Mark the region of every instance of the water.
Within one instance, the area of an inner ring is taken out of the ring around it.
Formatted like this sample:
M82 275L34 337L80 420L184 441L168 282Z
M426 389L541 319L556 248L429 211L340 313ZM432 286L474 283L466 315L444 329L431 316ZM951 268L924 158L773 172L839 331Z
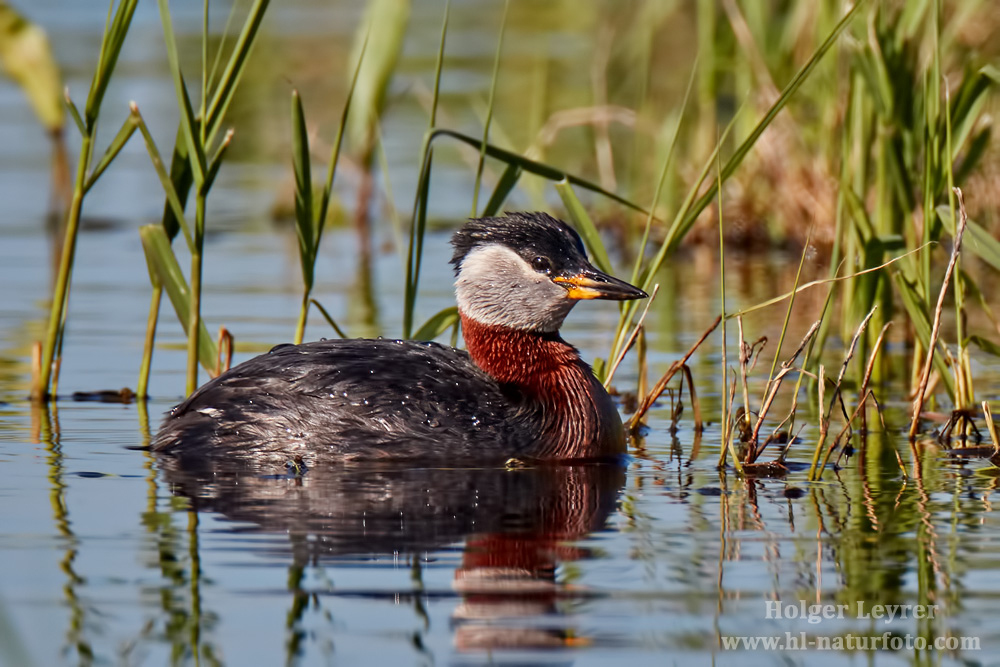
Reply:
M51 249L44 222L48 195L48 147L15 88L0 85L0 455L0 651L1 664L529 664L996 664L1000 643L1000 527L993 509L999 477L984 460L952 461L924 442L914 454L901 436L907 403L897 389L880 394L889 428L874 428L863 464L857 456L812 485L802 469L817 438L815 410L805 406L788 476L744 482L715 470L720 433L712 423L701 437L693 429L690 404L673 432L669 399L653 409L645 437L627 466L524 469L350 468L266 476L230 469L180 471L138 449L183 390L182 334L165 306L148 406L59 401L46 410L26 403L31 342L42 336L50 285ZM162 197L141 145L134 143L88 198L74 281L60 394L135 386L150 292L136 227L157 217ZM213 194L205 278L205 312L212 328L224 323L238 337L238 361L292 336L300 281L294 232L266 214L289 176L286 137L265 135L236 149ZM301 1L275 11L263 46L282 56L250 76L261 104L243 102L235 111L239 127L287 127L287 83L275 83L322 43L339 73L356 12ZM371 290L359 274L353 232L335 229L325 238L315 295L353 332L399 333L402 267L388 225L380 225ZM696 253L672 262L649 318L651 368L658 374L697 339L717 310L716 270ZM107 105L123 114L127 100L137 98L159 139L169 142L176 120L153 7L143 4ZM103 19L103 4L49 1L32 3L32 17L48 25L74 95L82 95ZM855 642L887 631L901 640L972 637L980 647L949 650L725 650L727 636ZM731 259L730 308L757 303L788 288L795 260L776 255ZM411 197L423 119L415 103L401 102L387 119L392 182L401 209ZM468 61L449 84L455 94L488 88L493 33L471 19L480 5L458 10L456 48ZM446 229L429 234L418 322L452 303ZM564 333L589 359L606 354L617 314L613 305L586 303L571 316ZM720 353L717 334L691 360L706 419L718 422ZM440 8L415 11L416 38L405 53L401 71L426 78ZM458 218L468 206L469 172L457 164L435 181L435 216ZM747 318L747 338L776 337L782 313L769 310ZM864 618L882 604L933 609L934 619ZM822 305L822 294L803 295L791 340L801 336ZM796 616L801 603L838 616L813 623ZM615 384L625 391L636 385L636 369L626 362ZM562 58L572 58L580 26L565 29ZM197 10L180 8L179 24L197 30ZM894 364L905 364L905 351L895 338L889 349ZM311 319L309 336L331 335L319 318ZM996 370L979 366L987 393Z

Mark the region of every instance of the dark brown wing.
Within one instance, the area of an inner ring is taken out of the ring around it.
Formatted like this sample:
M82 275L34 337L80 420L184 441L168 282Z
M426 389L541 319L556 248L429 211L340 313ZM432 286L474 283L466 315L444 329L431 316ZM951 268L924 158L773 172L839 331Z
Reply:
M247 457L275 461L301 459L312 462L365 458L468 460L501 460L524 453L533 443L535 416L475 365L466 353L432 342L353 339L280 346L213 379L168 414L153 444L154 450L190 457Z

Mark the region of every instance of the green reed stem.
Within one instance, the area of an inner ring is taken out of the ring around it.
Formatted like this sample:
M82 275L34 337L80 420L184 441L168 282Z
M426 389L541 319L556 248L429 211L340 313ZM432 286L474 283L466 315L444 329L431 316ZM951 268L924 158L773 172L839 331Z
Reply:
M800 257L800 262L798 266L785 316L777 345L775 351L767 382L764 387L769 386L774 377L781 351L788 327L795 300L795 295L800 283L801 275L806 257L809 252L812 235L814 228L814 223L810 225L805 244Z
M406 280L404 292L403 337L410 338L412 333L416 299L421 269L423 242L426 226L427 199L429 194L430 176L433 153L431 145L434 138L440 90L440 85L450 13L450 0L446 0L437 57L428 131L424 138L421 153L421 170L414 202L406 264Z
M495 96L504 37L510 4L509 0L505 0L494 61L486 118L484 124L483 138L478 161L470 217L476 217L478 213L478 201L485 161L485 147L488 142L495 102Z
M297 345L303 342L306 323L308 318L311 296L311 290L306 289L303 294L296 326L295 335L293 343Z
M94 144L101 105L137 5L138 0L121 0L115 11L113 0L110 4L97 64L82 115L73 103L68 104L77 127L81 130L81 147L71 202L67 217L61 256L51 304L39 375L33 382L31 396L34 401L46 401L52 397L53 387L58 381L59 358L68 309L71 278L84 196L100 174L119 152L131 133L124 126L101 160L95 174L88 178L88 174L94 155Z
M88 168L93 149L93 136L85 135L82 141L80 158L78 163L73 196L68 215L54 294L51 305L47 330L42 355L41 372L32 389L32 400L45 401L50 399L49 391L51 386L56 349L62 334L65 313L67 308L81 212L85 189L85 182Z
M721 160L716 149L717 163L717 177L718 225L719 239L721 326L722 394L721 419L720 423L723 440L720 453L719 468L724 467L727 454L732 460L735 468L739 474L743 474L743 467L734 445L729 420L728 408L729 392L727 358L726 297L723 210L721 182L722 178Z
M954 279L954 303L956 323L957 350L955 388L956 408L961 409L972 408L975 404L974 387L972 383L972 371L967 346L967 339L965 311L965 283L961 267L961 255L956 257ZM944 169L947 182L948 202L952 232L957 237L959 225L956 213L952 123L950 90L945 82L945 136ZM941 4L939 0L935 4L935 28L936 60L940 60L940 44L938 14L941 10ZM931 211L925 213L930 221L935 213ZM929 222L925 222L925 228L930 226ZM962 217L967 216L963 210Z
M151 298L142 360L136 394L140 402L148 397L148 388L159 313L163 289L162 284L156 284L153 288Z
M303 341L310 305L313 301L311 295L314 286L315 266L325 226L340 154L355 91L368 46L371 30L369 25L365 35L344 104L318 207L313 206L313 189L308 135L301 98L296 90L292 93L293 160L296 182L296 227L300 249L300 258L303 276L303 293L294 341L297 345Z
M205 195L199 187L195 198L196 208L194 242L195 247L191 259L191 296L188 326L186 386L186 394L190 396L198 387L198 360L199 331L201 323L201 304L203 253L205 220Z

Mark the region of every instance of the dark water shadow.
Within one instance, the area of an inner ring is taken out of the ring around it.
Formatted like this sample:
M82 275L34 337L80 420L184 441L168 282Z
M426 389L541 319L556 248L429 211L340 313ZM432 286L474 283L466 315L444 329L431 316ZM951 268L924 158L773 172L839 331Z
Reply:
M236 464L207 464L197 468L183 467L177 459L163 458L157 462L173 494L185 497L196 512L212 512L234 523L233 532L287 535L287 541L268 541L266 556L288 562L292 604L288 619L289 656L300 653L302 640L295 629L314 595L341 595L380 598L387 592L346 589L315 591L301 589L304 568L337 564L349 557L366 557L387 554L409 559L414 570L412 600L419 613L423 593L420 574L426 553L459 546L462 555L451 588L461 601L452 615L453 642L459 650L532 649L578 646L586 642L574 628L570 605L560 603L569 593L557 576L558 564L591 557L587 549L570 544L602 529L615 509L625 481L625 468L615 465L565 465L517 469L454 468L375 465L314 468L299 476L269 476Z

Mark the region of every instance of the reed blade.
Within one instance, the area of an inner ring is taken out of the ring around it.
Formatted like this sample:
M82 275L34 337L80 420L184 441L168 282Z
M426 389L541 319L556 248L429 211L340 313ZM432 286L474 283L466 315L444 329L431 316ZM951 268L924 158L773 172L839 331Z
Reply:
M301 97L296 89L292 94L291 112L292 116L292 159L295 182L295 224L298 242L302 275L306 293L311 292L313 285L316 253L312 186L311 163L308 133Z
M89 177L85 185L85 191L89 191L111 163L117 156L127 143L136 130L138 125L135 119L131 114L124 122L119 131L109 145L101 158L93 168Z
M568 180L564 179L553 184L561 198L576 229L580 234L591 255L595 265L599 270L612 275L613 271L607 251L596 227L586 210L574 192Z
M499 73L502 49L510 5L510 0L505 0L495 55L485 121L484 126L482 143L479 154L474 185L470 217L475 217L477 213L479 197L485 161L485 146L489 141L495 103L496 90Z
M213 145L242 76L244 72L270 0L255 0L249 11L226 66L220 78L207 111L205 139L205 145L209 146Z
M102 40L100 55L84 110L84 117L86 126L91 129L95 127L103 99L115 68L125 39L129 30L134 13L138 4L138 0L121 0L107 29Z
M167 236L172 241L178 230L182 230L189 249L192 253L195 248L195 241L191 228L186 219L184 208L187 194L191 184L190 169L185 170L189 161L182 157L175 150L172 168L173 177L167 173L159 150L154 139L145 123L137 106L133 104L132 109L132 114L144 139L151 161L163 187L167 202L166 206L171 216L164 215L162 225ZM188 186L183 191L183 197L175 186L179 179ZM178 164L178 160L183 160L183 167Z
M605 189L593 182L540 161L533 160L517 153L509 151L488 143L484 146L481 140L451 129L437 128L429 132L429 141L433 142L442 137L448 137L462 142L474 147L478 150L483 148L487 156L497 159L509 165L514 164L520 167L523 171L537 175L554 182L566 180L574 186L585 189L605 197L639 213L648 214L646 209L626 198Z
M457 307L451 306L440 311L429 318L416 332L413 337L415 340L433 340L449 329L455 326L459 321L459 316Z
M200 131L196 129L197 122L188 91L181 69L177 42L169 8L169 0L157 0L159 8L161 22L171 75L180 112L180 124L189 156L194 157L189 162L192 169L195 185L199 186L204 182L207 169L204 144L200 140Z
M424 235L426 230L426 220L433 150L431 145L434 136L440 92L440 83L443 70L445 48L450 18L450 0L446 0L436 61L428 131L424 138L421 153L421 169L415 196L405 268L406 280L404 288L403 337L407 339L411 335L421 267Z
M191 295L188 283L173 251L170 241L161 225L146 225L139 228L140 235L152 284L155 288L158 282L164 288L173 306L179 321L185 332L189 329L188 325L191 308ZM199 327L198 346L198 359L203 368L210 373L214 373L218 360L218 348L202 320Z
M496 215L510 194L516 186L519 180L523 170L518 164L508 164L496 185L492 194L481 214L481 217L491 217Z

